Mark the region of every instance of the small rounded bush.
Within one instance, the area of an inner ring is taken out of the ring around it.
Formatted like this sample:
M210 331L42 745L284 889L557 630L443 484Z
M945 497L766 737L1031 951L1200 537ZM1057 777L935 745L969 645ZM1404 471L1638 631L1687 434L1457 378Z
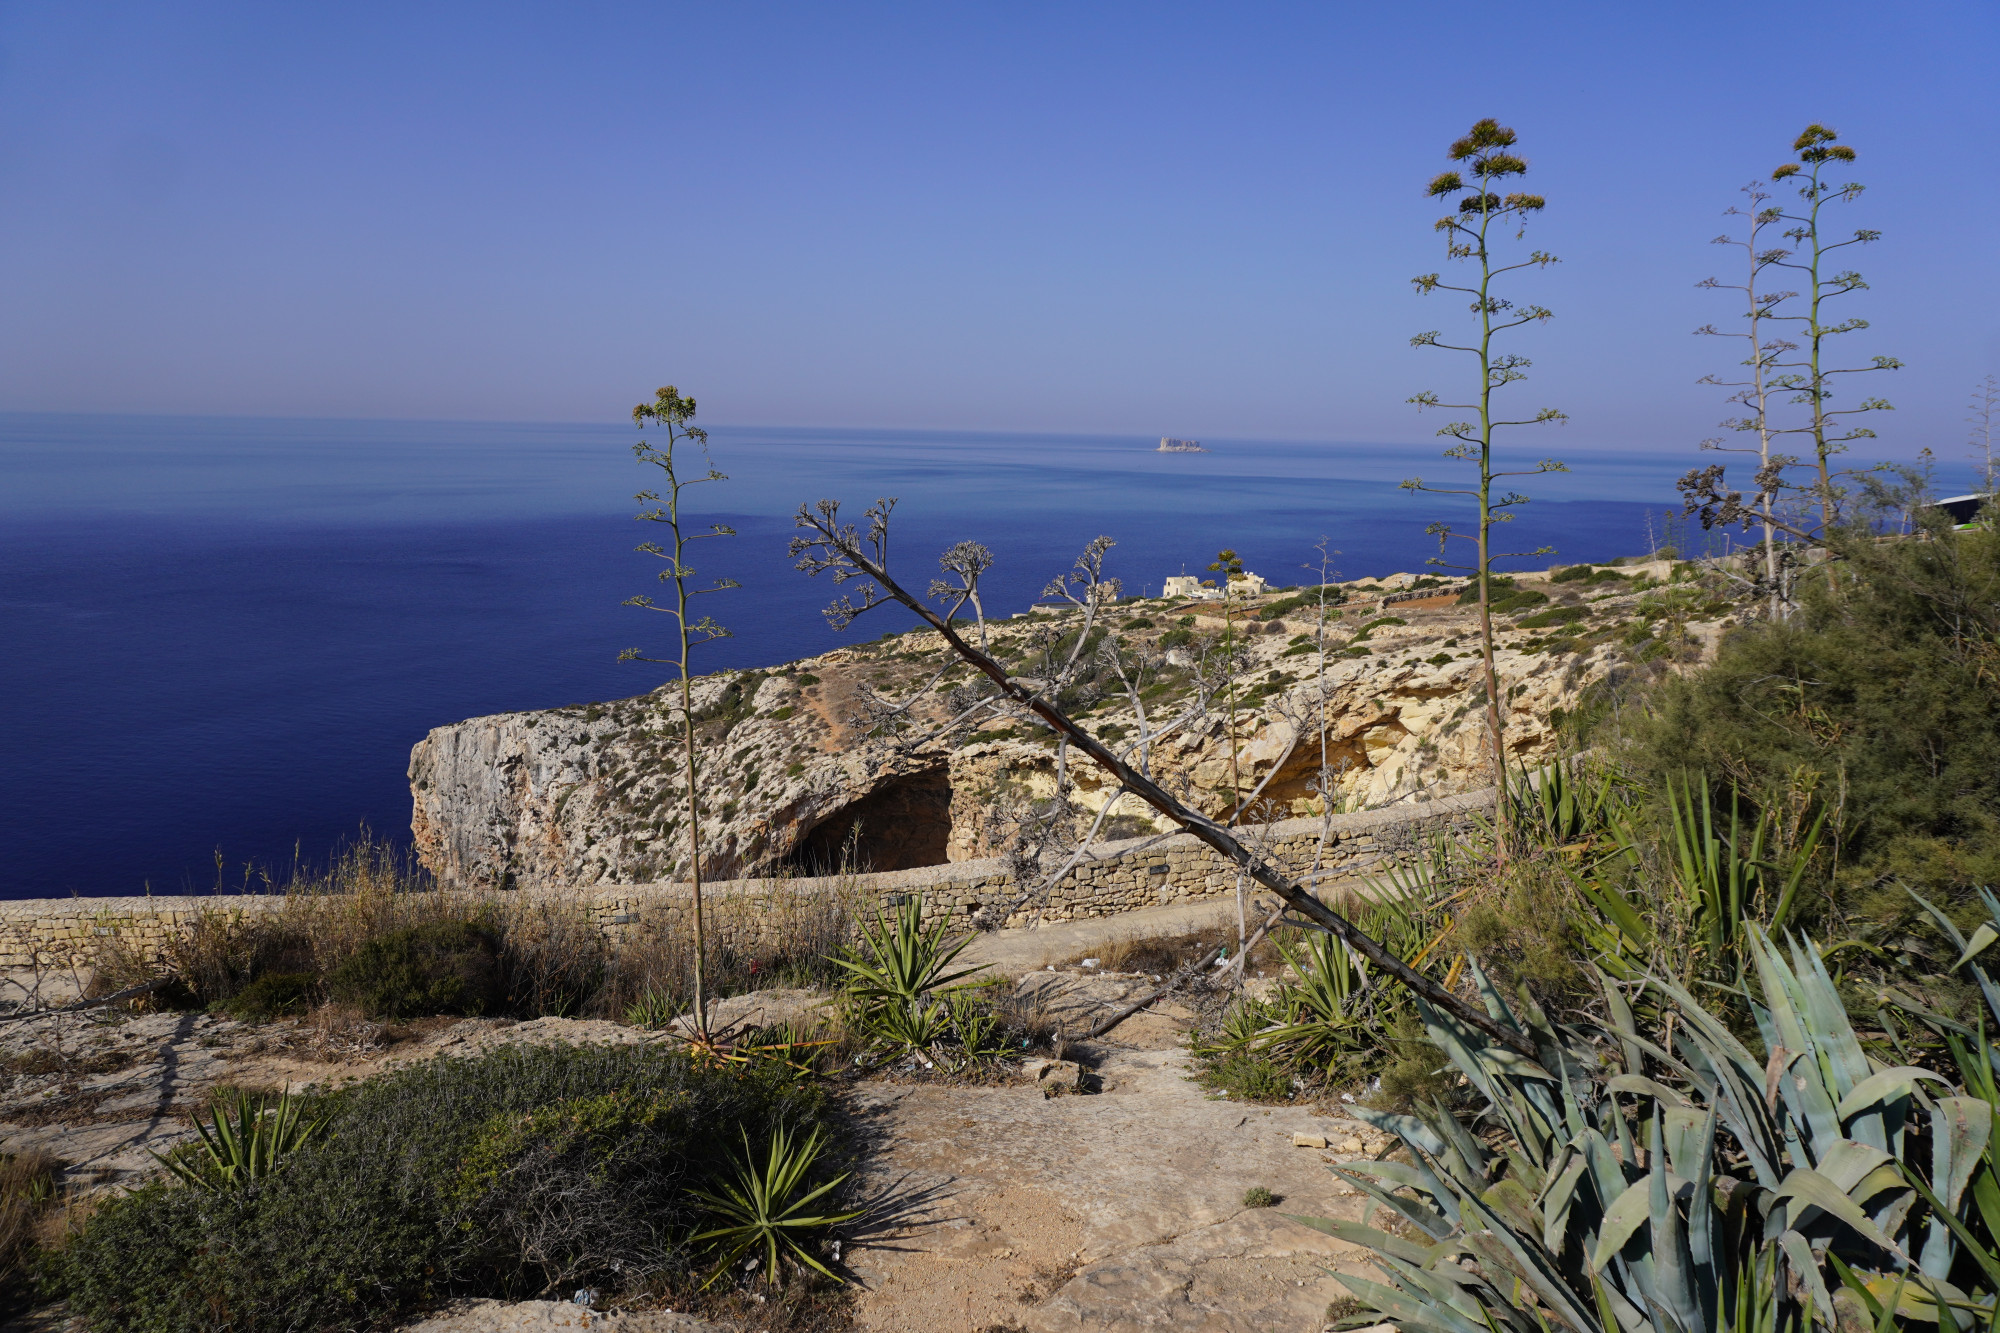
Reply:
M244 1021L262 1021L277 1017L301 1013L311 1007L315 997L315 980L311 974L295 972L266 972L219 1006L223 1011Z
M477 1016L498 1009L503 998L498 948L493 935L470 921L428 923L394 931L367 942L332 972L329 989L334 999L358 1004L370 1019L399 1019L446 1014Z
M1254 1186L1245 1191L1240 1203L1247 1208L1269 1208L1279 1202L1279 1197L1263 1186Z
M1557 607L1522 618L1516 622L1518 628L1545 628L1553 626L1574 624L1588 618L1591 613L1584 607Z

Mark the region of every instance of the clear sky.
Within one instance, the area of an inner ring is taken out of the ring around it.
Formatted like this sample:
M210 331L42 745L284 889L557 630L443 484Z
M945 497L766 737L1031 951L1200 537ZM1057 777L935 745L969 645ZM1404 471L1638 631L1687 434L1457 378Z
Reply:
M1880 452L1962 454L1970 386L2000 366L1994 143L2000 140L2000 5L1977 3L1121 3L129 4L11 2L0 15L0 409L544 420L613 420L654 385L674 381L726 422L1419 441L1441 423L1404 406L1410 392L1462 383L1463 371L1407 338L1464 316L1406 281L1441 262L1423 186L1474 117L1514 125L1550 208L1529 237L1566 261L1519 287L1558 315L1524 340L1538 377L1522 396L1572 412L1548 447L1691 445L1726 410L1698 376L1727 366L1728 349L1689 330L1736 310L1693 284L1732 261L1709 242L1740 185L1770 172L1806 121L1830 121L1856 149L1867 196L1838 219L1886 233L1859 258L1873 289L1854 302L1875 327L1847 340L1856 353L1900 356Z

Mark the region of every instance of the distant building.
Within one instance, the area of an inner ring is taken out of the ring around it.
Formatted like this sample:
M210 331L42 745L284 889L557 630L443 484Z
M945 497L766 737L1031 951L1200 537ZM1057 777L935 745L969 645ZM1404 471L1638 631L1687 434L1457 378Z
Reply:
M1205 586L1197 576L1183 575L1167 577L1162 589L1162 597L1170 599L1223 600L1226 594L1220 587ZM1247 572L1230 577L1230 594L1240 597L1260 595L1267 590L1266 581L1253 573Z
M1203 453L1207 452L1198 441L1168 437L1161 437L1157 452Z
M1203 586L1198 576L1184 575L1167 577L1162 590L1162 597L1171 599L1220 600L1223 595L1220 589Z

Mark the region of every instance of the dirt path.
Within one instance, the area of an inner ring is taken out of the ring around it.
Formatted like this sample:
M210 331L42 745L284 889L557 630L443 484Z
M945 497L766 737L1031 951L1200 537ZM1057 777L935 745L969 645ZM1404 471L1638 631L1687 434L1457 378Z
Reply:
M1120 942L1155 939L1193 933L1221 925L1233 930L1238 919L1233 894L1199 901L1126 911L1105 917L1049 923L1036 927L994 931L977 936L963 956L968 962L991 965L997 972L1016 975L1076 960L1092 951ZM1327 881L1320 890L1338 897L1347 893L1364 893L1370 886L1359 876ZM1246 924L1253 932L1269 910L1255 906L1259 898L1275 905L1275 896L1259 889L1246 901Z
M1235 900L1231 897L1124 912L1113 916L1047 924L1034 928L999 930L978 935L962 957L969 964L985 964L1009 976L1039 970L1051 963L1063 964L1115 941L1149 939L1194 932L1225 922L1234 925Z
M983 1088L875 1083L856 1089L855 1109L875 1150L860 1179L887 1211L846 1256L863 1286L856 1311L862 1328L893 1333L1019 1329L1039 1333L1179 1329L1218 1333L1317 1333L1328 1303L1347 1293L1325 1268L1368 1270L1359 1251L1285 1218L1287 1212L1358 1218L1364 1198L1330 1174L1329 1163L1368 1155L1383 1142L1371 1129L1304 1108L1265 1108L1215 1098L1187 1078L1190 1057L1179 1045L1188 1014L1170 1006L1128 1021L1116 1042L1082 1049L1103 1084L1095 1095L1046 1098L1030 1084ZM1245 1208L1242 1196L1255 1185L1280 1196L1276 1208ZM1086 983L1100 1005L1125 985L1106 977ZM1294 1133L1327 1136L1333 1152L1293 1146Z

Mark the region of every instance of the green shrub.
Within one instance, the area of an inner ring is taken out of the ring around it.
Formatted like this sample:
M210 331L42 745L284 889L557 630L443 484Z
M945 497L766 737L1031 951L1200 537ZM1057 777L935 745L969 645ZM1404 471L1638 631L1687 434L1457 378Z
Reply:
M1394 616L1383 616L1368 621L1359 627L1350 641L1350 646L1357 645L1369 639L1376 628L1403 626L1408 623L1405 619Z
M720 1178L740 1129L759 1142L779 1123L821 1123L826 1113L823 1095L773 1076L700 1067L675 1051L641 1046L512 1047L477 1059L437 1059L316 1098L306 1113L327 1118L321 1134L255 1188L220 1195L161 1181L104 1203L51 1265L52 1284L94 1333L184 1333L283 1328L305 1333L387 1325L399 1315L457 1295L527 1296L573 1280L613 1289L672 1280L687 1270L676 1239L693 1231L703 1211L685 1192Z
M1253 1186L1246 1190L1241 1201L1243 1208L1269 1208L1279 1202L1279 1197L1263 1186Z
M1623 575L1610 568L1596 568L1590 565L1576 565L1552 572L1549 580L1553 583L1566 583L1577 582L1592 586L1604 583L1620 583L1628 581L1632 576Z
M1236 1099L1252 1101L1287 1101L1293 1097L1292 1075L1280 1060L1265 1052L1238 1049L1221 1055L1202 1067L1201 1082Z
M1517 627L1534 629L1573 624L1588 618L1591 613L1584 607L1556 607L1549 610L1524 617L1516 622Z
M1846 559L1801 578L1800 605L1790 620L1752 625L1725 635L1713 664L1704 671L1663 677L1645 707L1628 713L1637 721L1636 765L1649 787L1663 791L1667 776L1702 770L1792 817L1808 798L1833 807L1841 878L1856 889L1899 875L1916 884L1967 886L2000 881L2000 680L1992 646L2000 640L2000 533L1935 533L1929 541L1855 542Z
M1162 635L1158 642L1158 646L1163 649L1169 649L1191 643L1195 637L1193 631L1187 628L1177 628Z
M1545 604L1549 599L1544 593L1519 588L1512 576L1496 575L1489 579L1489 607L1495 614L1507 614L1535 605ZM1458 605L1476 605L1479 600L1479 582L1473 578L1458 598Z
M1322 602L1318 588L1311 588L1297 593L1265 606L1256 612L1256 618L1269 621L1282 618L1294 612L1309 609L1316 611ZM1347 595L1344 589L1328 588L1324 603L1329 607L1337 606L1346 601Z
M373 1019L398 1019L441 1014L481 1015L499 1008L503 995L498 943L491 933L471 921L429 923L398 930L365 942L331 974L329 989L334 999L358 1004Z
M312 974L297 972L270 972L261 976L219 1006L227 1014L246 1021L263 1021L282 1016L302 1013L311 1007L316 997L317 985Z

